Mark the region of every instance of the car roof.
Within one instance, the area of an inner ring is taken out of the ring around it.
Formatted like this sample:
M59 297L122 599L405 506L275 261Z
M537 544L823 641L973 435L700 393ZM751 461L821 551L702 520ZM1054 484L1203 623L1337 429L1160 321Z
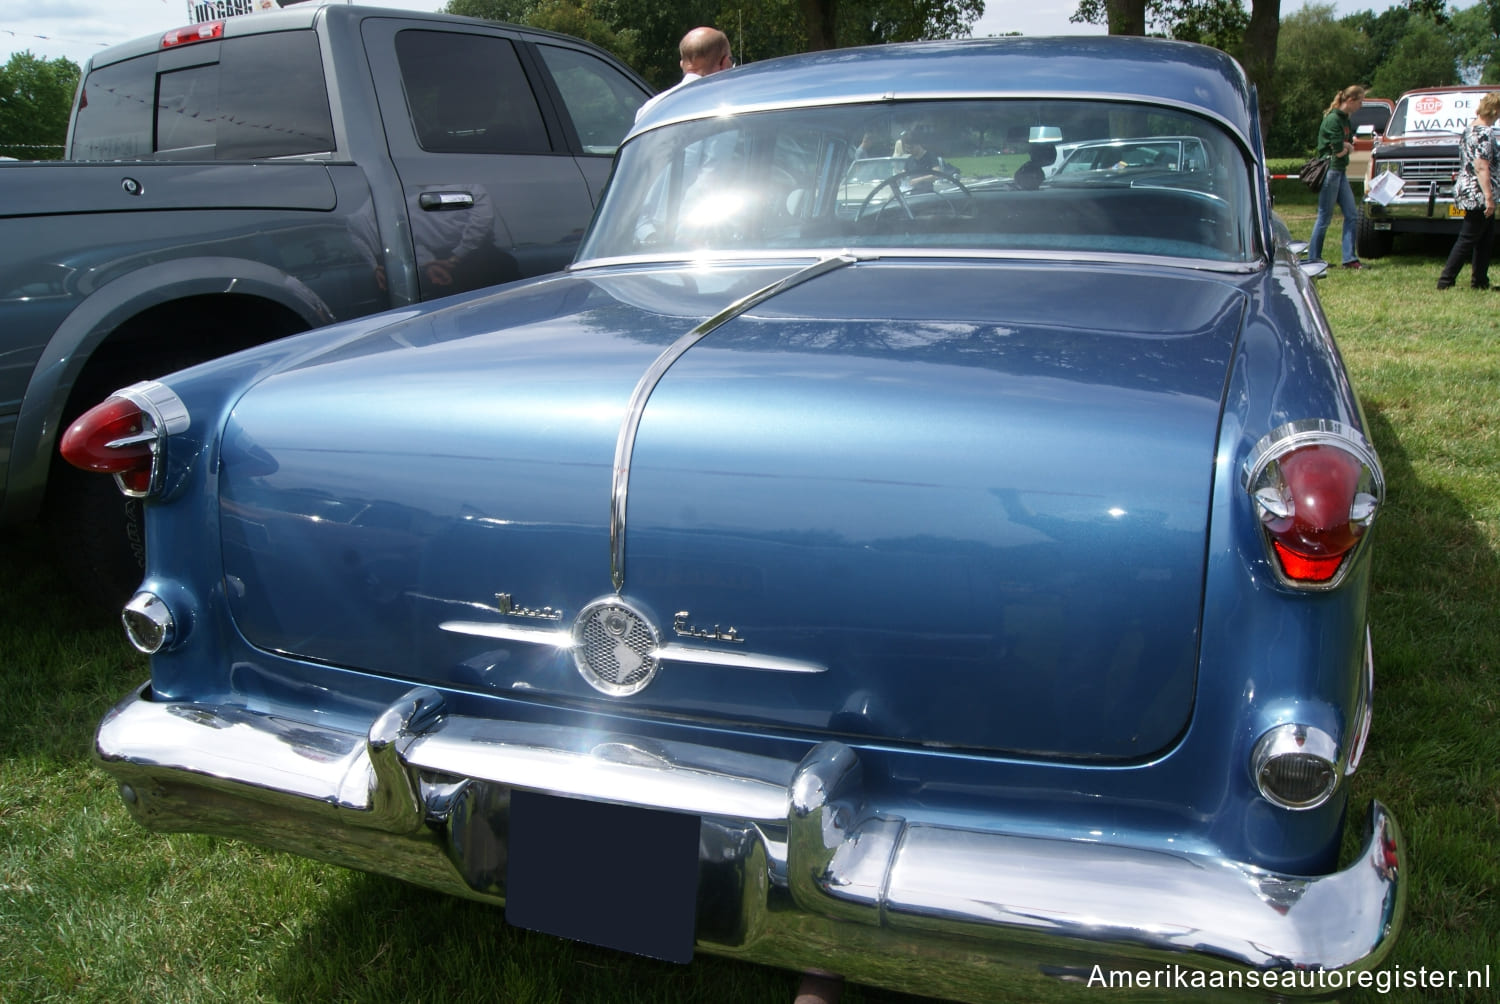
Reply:
M643 116L636 133L673 121L779 107L906 100L1044 95L1112 100L1137 100L1186 108L1220 120L1247 143L1253 131L1250 90L1241 67L1224 52L1197 44L1160 39L1118 36L1013 37L938 41L822 51L762 61L712 75L673 90Z

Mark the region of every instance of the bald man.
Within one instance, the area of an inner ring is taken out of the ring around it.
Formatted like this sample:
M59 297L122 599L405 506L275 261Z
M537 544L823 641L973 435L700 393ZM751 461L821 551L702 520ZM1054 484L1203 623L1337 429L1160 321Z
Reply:
M701 26L690 30L679 42L680 65L684 75L679 83L655 96L640 106L636 114L637 121L666 94L687 83L732 67L733 63L730 42L723 32L711 27Z

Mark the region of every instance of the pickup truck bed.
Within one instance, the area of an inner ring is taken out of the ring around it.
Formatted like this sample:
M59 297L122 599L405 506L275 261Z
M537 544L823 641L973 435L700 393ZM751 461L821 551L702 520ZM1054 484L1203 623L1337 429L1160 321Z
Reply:
M56 439L72 418L120 386L308 328L552 271L568 264L607 179L613 155L650 88L604 51L567 36L472 19L378 8L306 5L144 37L103 51L86 64L70 125L68 162L0 164L0 469L0 522L11 530L43 515L54 527L75 580L113 604L140 580L140 532L133 508L55 461Z

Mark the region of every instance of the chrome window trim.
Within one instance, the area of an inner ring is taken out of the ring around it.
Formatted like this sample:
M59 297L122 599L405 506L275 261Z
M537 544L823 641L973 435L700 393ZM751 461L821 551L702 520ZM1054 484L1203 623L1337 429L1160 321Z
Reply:
M803 110L861 105L888 105L924 102L947 102L1004 100L1084 101L1105 104L1134 105L1174 110L1213 123L1231 137L1246 161L1252 221L1251 245L1259 245L1274 213L1274 207L1261 197L1268 191L1266 183L1257 183L1257 177L1268 174L1267 162L1253 151L1253 137L1245 133L1230 119L1201 105L1178 99L1134 93L1103 93L1084 90L1039 92L1019 90L925 91L902 92L893 90L790 101L768 101L735 105L724 104L656 121L647 126L633 128L620 145L621 150L639 137L669 126L766 112ZM1271 249L1252 246L1250 250L1259 252L1257 257L1268 259L1274 255ZM1061 260L1077 260L1066 256Z
M649 126L632 130L621 145L660 128L689 122L774 111L796 111L814 108L866 104L871 105L961 101L1002 100L1082 101L1106 104L1130 104L1178 110L1217 124L1236 139L1244 152L1249 153L1249 138L1230 120L1198 104L1177 99L1132 93L1079 91L1047 91L1014 90L937 91L898 91L864 92L836 97L810 98L798 101L768 101L756 103L718 106L652 122Z
M1266 271L1270 264L1262 257L1236 262L1115 252L1091 253L1021 249L1007 251L973 248L932 248L857 246L841 248L836 254L854 257L863 262L893 259L968 260L1014 262L1055 262L1095 264L1154 265L1194 269L1222 274L1245 275ZM567 267L570 274L622 266L717 267L806 259L827 259L828 248L727 252L695 256L638 254L579 260Z

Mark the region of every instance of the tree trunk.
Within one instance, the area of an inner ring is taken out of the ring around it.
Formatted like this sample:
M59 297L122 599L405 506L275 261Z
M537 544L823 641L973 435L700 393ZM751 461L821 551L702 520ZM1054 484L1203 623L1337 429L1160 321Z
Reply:
M1243 38L1242 47L1237 56L1245 70L1250 83L1257 88L1260 101L1259 109L1262 140L1267 135L1275 115L1275 99L1272 84L1279 33L1280 0L1253 0L1251 16Z
M819 51L837 48L836 28L838 0L799 0L805 24L808 51Z
M1145 32L1145 16L1146 0L1105 0L1108 31L1109 35L1122 35L1143 36Z

